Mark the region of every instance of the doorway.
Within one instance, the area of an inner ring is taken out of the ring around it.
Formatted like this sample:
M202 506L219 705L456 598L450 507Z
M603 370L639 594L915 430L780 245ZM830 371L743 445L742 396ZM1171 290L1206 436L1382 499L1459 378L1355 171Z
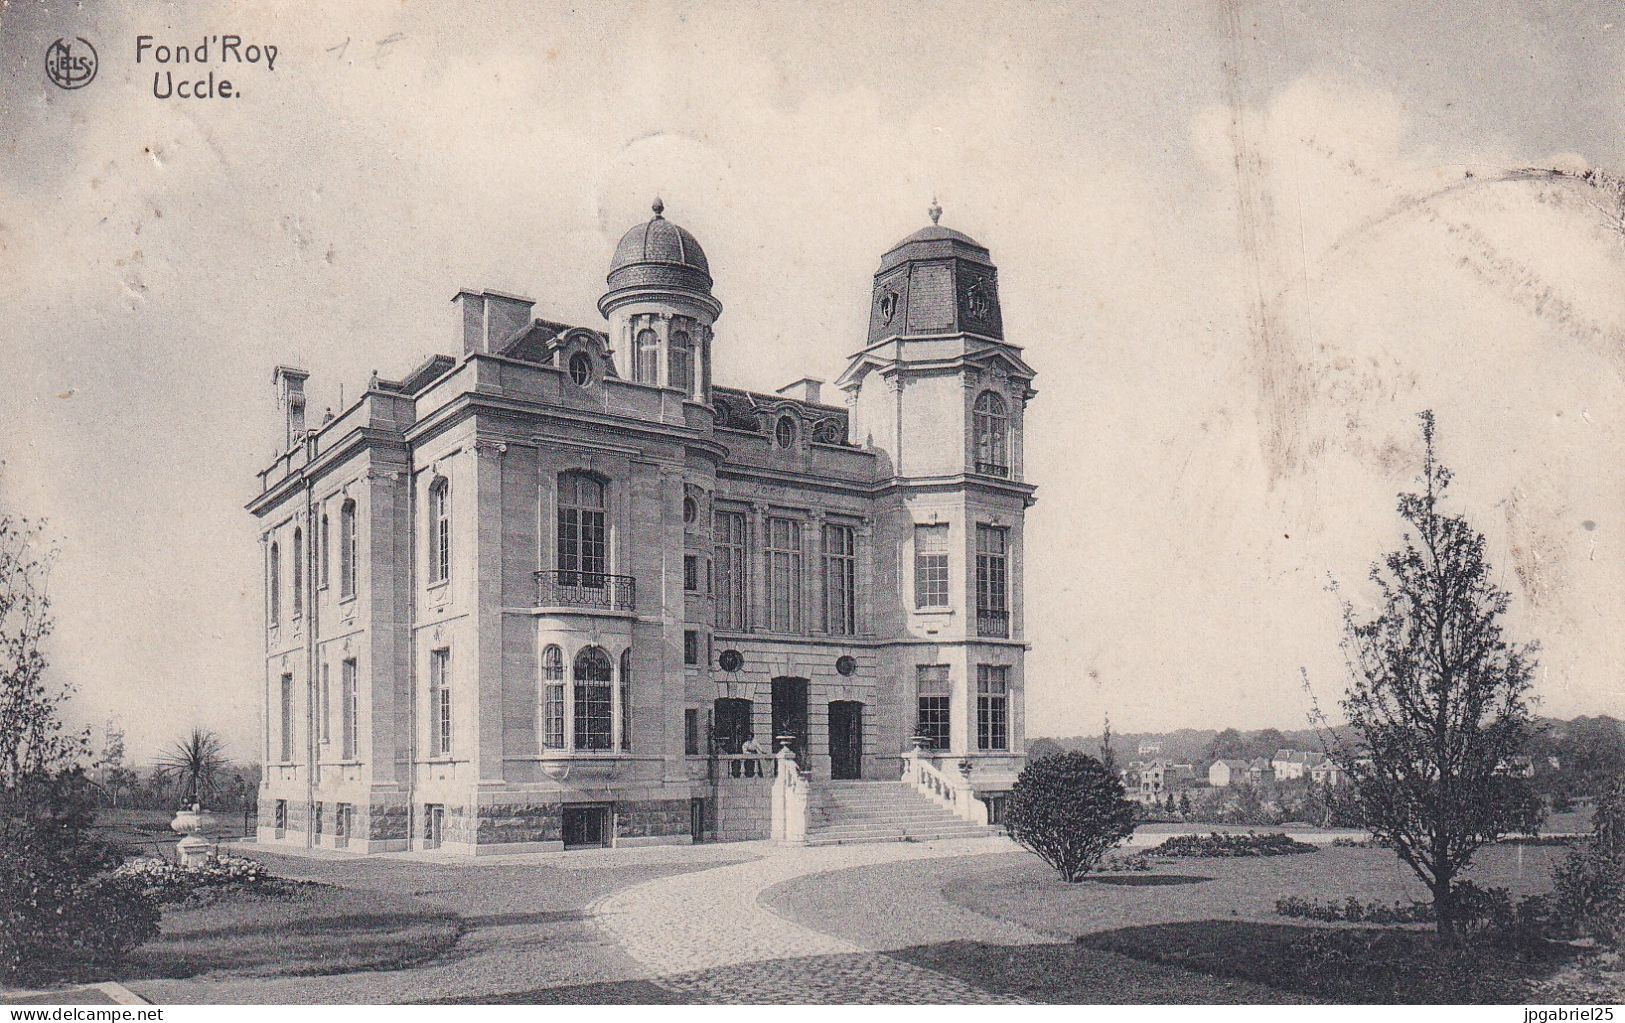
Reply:
M791 736L790 746L805 770L806 765L803 759L807 749L808 705L808 679L778 678L771 682L773 746L776 753L779 736Z
M610 807L603 805L566 805L563 809L563 843L565 849L607 847L610 843Z
M831 778L835 780L860 780L863 749L862 720L862 703L854 701L834 701L829 704L829 736L831 763Z

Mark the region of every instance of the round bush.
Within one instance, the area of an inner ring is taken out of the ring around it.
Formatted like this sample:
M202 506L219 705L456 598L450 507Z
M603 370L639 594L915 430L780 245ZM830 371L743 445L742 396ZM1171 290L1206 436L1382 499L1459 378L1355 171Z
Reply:
M1049 864L1068 882L1078 881L1112 848L1133 833L1135 806L1126 800L1121 782L1095 758L1073 750L1029 762L1012 789L1006 811L1006 825L1011 837Z

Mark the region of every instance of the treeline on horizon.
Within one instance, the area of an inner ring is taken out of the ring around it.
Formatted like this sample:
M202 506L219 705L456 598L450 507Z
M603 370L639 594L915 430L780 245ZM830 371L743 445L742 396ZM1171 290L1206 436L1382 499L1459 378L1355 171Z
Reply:
M1570 719L1537 718L1537 732L1525 753L1533 760L1537 790L1575 795L1595 794L1605 782L1625 775L1625 723L1606 715ZM1324 752L1339 742L1354 745L1345 729L1184 729L1165 732L1111 733L1111 749L1119 767L1131 761L1156 759L1190 764L1200 772L1215 760L1268 758L1279 749ZM1101 748L1101 735L1028 738L1029 758L1072 749L1098 756ZM1158 752L1139 753L1142 744L1160 744ZM1557 757L1559 767L1552 769L1548 757Z

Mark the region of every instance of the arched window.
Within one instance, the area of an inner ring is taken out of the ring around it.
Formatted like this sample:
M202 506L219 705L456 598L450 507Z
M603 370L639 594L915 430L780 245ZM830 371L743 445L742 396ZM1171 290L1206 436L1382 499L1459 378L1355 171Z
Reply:
M670 369L670 386L683 390L686 396L692 392L692 347L689 333L679 330L671 334L669 361Z
M797 433L796 421L790 416L780 416L775 425L775 438L779 448L788 449L795 445Z
M973 423L976 469L978 473L999 476L1009 476L1008 441L1008 419L1004 400L993 391L984 391L977 398L973 407Z
M429 492L429 511L430 525L429 548L429 567L430 581L435 584L449 579L451 530L449 480L441 476L432 483Z
M270 624L274 626L280 621L281 602L280 597L280 548L278 543L272 542L269 547L268 558L268 619Z
M574 746L576 750L595 751L607 751L611 749L613 719L611 674L612 668L609 656L601 647L589 646L580 651L574 660Z
M620 724L619 747L622 751L631 751L631 713L632 709L631 694L631 664L630 647L621 654L620 661L619 694L620 698Z
M604 484L594 477L579 473L564 473L559 478L557 563L559 586L601 588L606 585L607 559Z
M565 700L563 652L557 645L550 645L543 650L542 664L543 704L542 708L543 730L543 747L549 749L565 749Z
M291 560L291 574L292 584L291 596L292 616L299 619L303 611L304 566L303 562L304 550L302 530L296 527L292 535Z
M636 337L634 365L634 380L643 383L658 383L659 363L659 342L656 332L647 328L638 332Z
M356 502L352 499L343 502L340 512L340 580L341 599L352 597L356 594L358 544L356 514Z

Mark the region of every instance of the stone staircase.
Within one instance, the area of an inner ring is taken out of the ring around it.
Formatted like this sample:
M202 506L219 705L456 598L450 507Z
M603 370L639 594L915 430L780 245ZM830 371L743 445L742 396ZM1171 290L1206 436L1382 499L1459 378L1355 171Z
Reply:
M807 840L809 846L987 837L1004 833L1002 828L968 823L900 781L826 781L814 783L810 801Z

